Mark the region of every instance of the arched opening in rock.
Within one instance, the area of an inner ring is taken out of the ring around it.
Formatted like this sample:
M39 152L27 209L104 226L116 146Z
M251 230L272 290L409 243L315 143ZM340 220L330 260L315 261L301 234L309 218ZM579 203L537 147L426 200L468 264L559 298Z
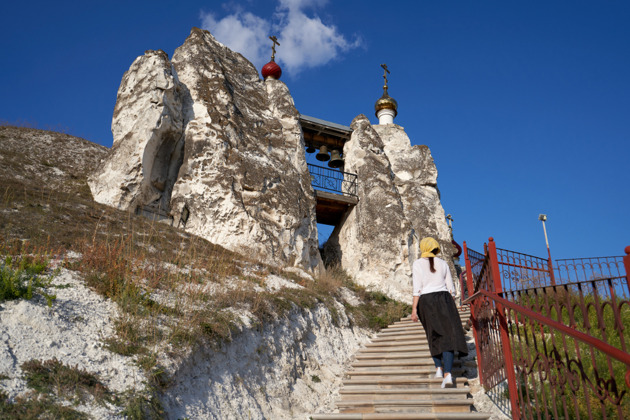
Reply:
M150 175L148 179L150 192L146 203L137 210L145 216L155 220L173 219L170 215L170 202L173 189L180 168L183 162L183 137L181 133L177 132L167 132L160 138L158 147L153 159L145 159L145 165L146 173Z

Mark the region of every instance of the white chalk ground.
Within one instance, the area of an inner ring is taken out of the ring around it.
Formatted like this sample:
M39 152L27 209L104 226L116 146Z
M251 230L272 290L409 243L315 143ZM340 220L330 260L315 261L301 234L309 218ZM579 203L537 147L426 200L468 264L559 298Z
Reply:
M102 340L112 334L112 325L117 313L116 305L87 288L77 274L62 268L60 274L54 278L53 283L64 288L50 288L49 292L57 296L51 308L47 306L45 299L38 297L28 300L5 301L0 306L0 373L9 379L0 380L0 387L12 398L27 391L26 382L22 377L21 363L35 359L44 361L55 358L69 366L76 366L80 369L96 374L111 391L123 392L131 388L142 389L145 378L141 371L133 362L133 358L119 355L111 352L104 347ZM96 403L75 407L77 410L87 412L99 419L122 418L116 415L120 408L113 406L103 406Z
M342 315L336 320L321 306L311 311L293 311L287 320L244 330L235 340L219 349L201 348L179 360L161 360L173 380L162 397L167 418L224 419L275 419L305 419L309 413L333 411L343 376L356 352L372 338L373 333L351 326L340 303L337 311ZM50 309L43 298L2 302L0 306L0 374L7 378L0 380L0 388L13 398L28 391L20 365L32 359L45 360L56 358L63 363L95 374L110 390L121 393L130 389L142 390L146 379L132 357L126 357L111 352L104 347L103 339L113 334L113 322L117 316L116 305L87 288L78 273L62 269L52 284L65 287L50 289L57 297ZM476 370L474 344L469 332L470 354L463 360L477 412L492 412L492 420L509 419L480 387ZM74 408L98 419L119 419L121 407L88 403ZM296 287L282 278L271 277L266 286L273 290L283 287ZM357 299L350 295L347 300Z
M368 330L351 327L342 305L338 303L339 318L334 320L329 311L321 305L309 311L294 310L287 319L245 329L222 348L201 347L174 361L162 353L160 362L167 370L172 381L162 396L166 418L229 419L280 419L305 418L306 413L329 411L333 409L343 375L358 348L368 342L373 334ZM95 374L112 391L121 393L130 389L143 390L145 377L132 358L109 352L102 341L113 334L113 327L118 311L116 305L86 287L79 274L62 268L52 284L63 288L51 287L48 292L57 295L50 309L42 297L25 300L6 301L0 304L0 376L0 387L12 399L29 391L20 364L35 359L44 361L55 358L63 363ZM122 407L87 403L73 408L86 413L97 419L119 419ZM268 290L276 290L282 287L301 287L271 275L265 285Z

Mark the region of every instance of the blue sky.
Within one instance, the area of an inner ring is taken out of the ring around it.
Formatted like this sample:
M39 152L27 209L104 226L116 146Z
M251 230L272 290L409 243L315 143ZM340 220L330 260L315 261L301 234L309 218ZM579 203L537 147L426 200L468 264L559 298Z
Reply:
M238 45L259 68L270 56L265 32L275 33L281 40L276 59L284 68L283 81L288 85L300 113L347 125L359 114L365 114L376 124L373 106L382 93L382 62L391 69L389 94L400 104L396 123L404 127L413 144L429 145L439 172L438 183L445 211L453 215L455 239L479 250L491 235L500 247L540 256L547 255L539 213L545 213L553 258L622 255L630 237L630 1L401 1L397 2L298 0L262 1L169 1L41 2L6 3L0 17L0 47L2 52L0 120L56 129L111 147L111 118L120 80L135 58L148 49L162 49L170 55L182 44L193 26L209 28L222 43Z

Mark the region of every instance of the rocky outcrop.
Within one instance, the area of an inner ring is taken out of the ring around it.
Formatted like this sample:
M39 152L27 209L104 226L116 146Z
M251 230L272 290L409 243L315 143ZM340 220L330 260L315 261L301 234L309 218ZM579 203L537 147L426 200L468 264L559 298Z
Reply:
M412 146L402 127L393 124L372 126L366 116L360 115L352 123L353 133L351 139L344 146L345 171L358 174L358 204L348 213L343 221L333 232L325 246L327 258L339 261L342 267L361 284L380 290L392 297L406 301L411 300L411 264L419 256L418 245L423 236L433 236L439 241L453 273L455 273L450 257L453 253L450 233L440 201L437 186L437 171L427 146Z
M278 80L261 81L255 68L247 60L218 43L208 32L195 29L187 40L174 54L173 63L181 80L189 89L192 105L185 132L184 163L180 170L171 201L171 210L177 225L182 214L189 214L185 229L229 249L255 256L266 262L279 262L292 266L301 266L313 271L320 267L315 216L315 202L304 154L304 143L297 112L286 85Z
M418 145L412 146L409 138L402 127L394 124L372 126L384 143L384 151L390 162L394 178L394 184L401 198L405 217L410 223L418 240L428 236L434 237L440 244L442 252L441 258L445 259L449 264L452 274L456 274L451 257L455 254L456 250L452 243L452 236L445 217L445 213L440 200L440 193L437 186L438 172L429 148L425 145ZM412 263L418 256L418 247L414 246L410 253L410 259ZM455 283L456 289L459 284Z
M134 62L121 83L112 125L114 144L110 153L91 177L89 183L96 201L162 219L224 247L253 257L263 262L303 268L311 272L319 272L323 266L318 246L314 195L304 153L304 140L298 113L286 85L277 80L262 81L252 63L215 40L209 32L194 28L185 43L175 51L171 61L163 51L148 51ZM372 126L365 116L358 116L352 124L354 133L344 148L345 170L358 174L359 202L335 230L326 246L328 256L332 255L361 284L372 285L393 297L408 300L411 288L411 264L418 256L418 243L423 236L433 236L441 243L444 255L455 273L450 257L454 252L437 188L437 170L427 146L412 146L402 127L392 124Z
M135 209L149 204L157 208L165 210L169 207L170 194L181 162L184 123L182 109L184 89L177 80L166 52L149 50L135 60L128 71L124 74L118 93L112 122L113 146L108 156L88 179L94 199L98 202L123 209Z
M89 183L96 201L117 207L156 216L231 250L246 254L264 262L299 267L315 273L323 268L318 248L314 198L304 154L304 143L296 109L286 86L278 80L261 81L252 63L215 40L209 32L194 28L185 43L175 51L172 61L162 52L149 51L135 61L123 78L118 95L112 126L114 145L109 155L92 176Z
M244 331L218 351L210 347L199 347L184 360L168 368L172 382L161 398L168 418L223 419L288 419L304 418L308 412L333 412L334 401L343 380L343 373L360 347L367 343L371 335L369 331L353 326L341 303L337 303L336 319L323 305L307 310L294 308L286 319L265 325L261 330L251 329Z
M359 198L358 204L350 211L342 222L333 232L326 245L327 255L333 253L344 269L360 284L380 290L391 296L408 300L411 275L409 256L414 244L414 233L411 225L405 217L401 198L395 186L390 162L384 151L384 143L365 116L361 115L354 120L350 128L354 130L350 141L346 143L344 149L345 171L357 174L358 180L357 194Z

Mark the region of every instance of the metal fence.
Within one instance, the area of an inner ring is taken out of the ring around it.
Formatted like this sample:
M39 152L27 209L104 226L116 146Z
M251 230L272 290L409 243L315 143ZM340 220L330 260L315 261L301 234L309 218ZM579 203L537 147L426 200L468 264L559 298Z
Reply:
M466 281L471 292L470 302L479 363L480 379L487 390L507 379L513 418L542 419L625 419L630 418L630 278L630 246L625 249L627 256L560 260L553 265L547 260L496 248L492 237L483 254L464 248L467 271Z
M357 175L312 164L308 164L308 168L311 176L311 182L314 188L324 190L330 191L344 195L357 196Z

